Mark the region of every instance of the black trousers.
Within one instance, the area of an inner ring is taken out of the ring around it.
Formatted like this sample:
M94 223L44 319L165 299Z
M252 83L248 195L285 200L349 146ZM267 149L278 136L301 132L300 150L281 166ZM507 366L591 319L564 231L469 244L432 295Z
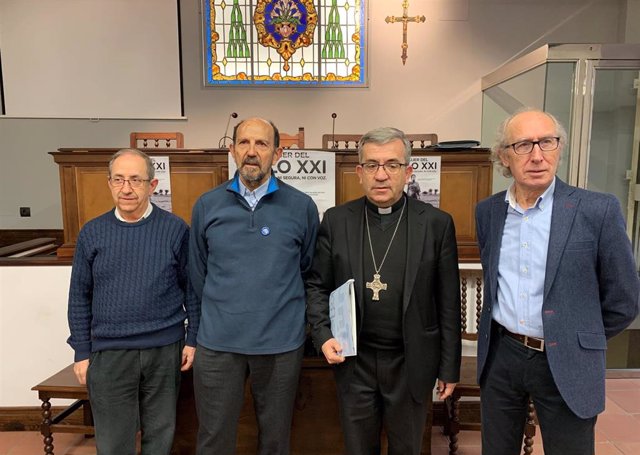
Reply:
M92 354L87 375L87 384L94 421L97 452L100 455L136 455L136 433L140 427L142 436L141 445L141 455L169 455L174 437L177 398L179 393L181 376L180 370L183 340L169 345L157 348L101 351Z
M383 424L388 440L388 455L416 455L420 454L426 418L432 391L430 387L425 392L425 399L423 403L418 403L413 399L409 390L404 353L400 350L378 350L359 346L353 379L346 391L338 387L341 421L345 439L346 453L350 455L379 455L381 451L381 431Z
M570 410L558 391L549 367L546 354L529 348L505 334L502 327L493 322L491 343L484 374L481 380L482 450L483 455L518 455L522 451L523 436L527 410L528 396L532 397L539 423L545 455L591 455L595 453L594 431L596 418L581 419Z
M196 455L231 455L236 452L237 428L243 402L245 380L249 377L259 431L257 455L289 455L290 436L293 408L297 388L304 347L288 352L270 355L248 355L210 350L198 345L194 362L194 387L196 406L199 422Z

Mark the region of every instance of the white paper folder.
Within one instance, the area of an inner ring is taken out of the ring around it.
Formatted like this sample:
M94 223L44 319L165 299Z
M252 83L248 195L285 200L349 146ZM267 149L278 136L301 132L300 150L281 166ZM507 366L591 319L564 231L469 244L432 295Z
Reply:
M329 303L330 309L331 330L333 335L342 346L342 356L353 356L357 354L356 313L354 283L354 279L350 279L333 291L330 295Z

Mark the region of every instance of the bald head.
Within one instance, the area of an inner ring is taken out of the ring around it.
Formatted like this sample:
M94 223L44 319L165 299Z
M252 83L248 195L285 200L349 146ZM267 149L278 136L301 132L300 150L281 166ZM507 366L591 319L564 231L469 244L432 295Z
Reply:
M238 124L236 124L233 130L233 134L232 139L234 144L236 143L238 130L245 122L263 122L268 125L269 125L273 132L272 142L275 148L279 148L280 137L278 129L272 121L257 117L252 117L240 121Z

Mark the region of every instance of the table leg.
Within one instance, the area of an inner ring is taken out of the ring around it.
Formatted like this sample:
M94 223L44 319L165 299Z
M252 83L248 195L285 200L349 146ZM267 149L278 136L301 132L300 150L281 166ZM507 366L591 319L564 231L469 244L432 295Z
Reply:
M41 433L43 436L44 447L44 451L45 455L54 455L53 437L50 426L51 426L51 404L49 398L43 398L42 400L43 402L41 406L42 410L42 414L43 420L41 426Z

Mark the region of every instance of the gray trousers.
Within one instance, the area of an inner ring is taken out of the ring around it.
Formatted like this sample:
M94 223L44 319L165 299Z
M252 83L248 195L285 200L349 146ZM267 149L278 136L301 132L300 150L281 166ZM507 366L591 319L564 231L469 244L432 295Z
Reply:
M247 355L209 350L199 345L196 350L194 365L194 391L199 424L197 447L196 455L231 455L235 453L237 438L237 426L243 404L245 380L249 377L259 431L258 455L289 455L291 423L304 347L288 352L270 355Z
M183 341L162 347L137 350L111 350L92 353L87 376L87 384L94 421L97 451L98 455L136 455L136 435L139 428L142 435L141 446L143 455L169 455L172 445L175 427L176 404L180 386L180 366Z

